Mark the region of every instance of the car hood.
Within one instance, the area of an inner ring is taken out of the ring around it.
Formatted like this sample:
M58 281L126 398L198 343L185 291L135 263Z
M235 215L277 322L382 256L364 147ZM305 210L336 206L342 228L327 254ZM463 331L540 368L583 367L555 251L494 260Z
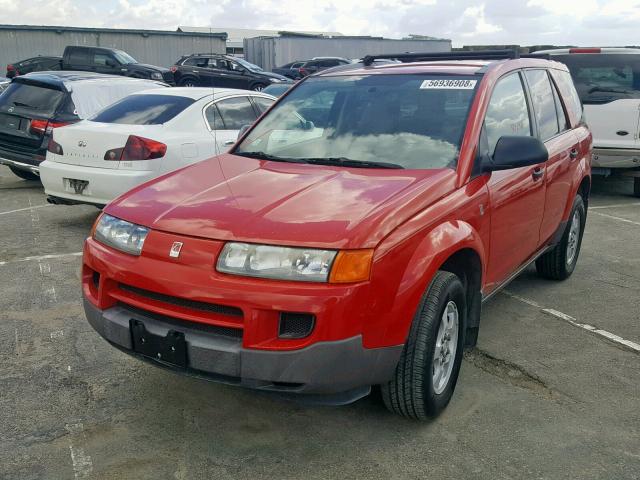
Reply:
M284 81L290 81L290 79L280 74L279 74L272 72L263 71L261 72L253 72L265 77L272 78Z
M169 69L164 67L161 67L153 65L140 63L130 63L132 64L127 64L127 67L133 69L143 70L148 71L165 72L169 71Z
M226 154L193 165L146 183L121 196L105 208L105 213L154 229L182 235L214 239L329 248L372 248L408 218L453 190L456 173L450 169L428 170L404 170L349 168L265 161Z

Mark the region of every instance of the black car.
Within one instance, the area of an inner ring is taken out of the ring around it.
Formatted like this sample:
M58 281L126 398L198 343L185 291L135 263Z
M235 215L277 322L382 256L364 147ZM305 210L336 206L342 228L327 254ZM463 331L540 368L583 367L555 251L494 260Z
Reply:
M174 75L175 83L179 86L205 86L244 89L260 91L269 85L282 82L291 82L291 80L281 75L264 71L259 67L239 58L220 54L195 54L182 57L171 69Z
M318 72L330 68L338 66L350 64L352 62L347 59L339 57L316 57L304 63L298 70L301 78Z
M308 60L303 60L289 63L276 68L272 68L272 72L277 74L282 75L295 80L302 78L302 74L300 73L299 68L303 66Z
M61 70L61 65L62 57L52 56L39 56L17 62L8 64L6 68L7 72L5 77L9 78L13 78L16 76L38 71L46 71Z
M168 88L167 84L163 82L84 72L66 72L38 72L16 77L0 95L0 163L8 166L14 174L24 179L31 180L38 180L39 164L45 159L49 140L54 129L88 118L100 110L132 93L153 88Z

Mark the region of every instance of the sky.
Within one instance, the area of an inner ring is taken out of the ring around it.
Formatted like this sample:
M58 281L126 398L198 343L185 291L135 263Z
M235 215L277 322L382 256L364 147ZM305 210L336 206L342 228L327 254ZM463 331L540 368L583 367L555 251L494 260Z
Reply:
M401 38L411 33L451 39L454 46L488 44L611 46L640 45L640 0L490 0L482 1L458 0L228 0L0 0L0 23L121 28L175 30L179 25L296 30L338 31L344 34L382 36L390 38Z

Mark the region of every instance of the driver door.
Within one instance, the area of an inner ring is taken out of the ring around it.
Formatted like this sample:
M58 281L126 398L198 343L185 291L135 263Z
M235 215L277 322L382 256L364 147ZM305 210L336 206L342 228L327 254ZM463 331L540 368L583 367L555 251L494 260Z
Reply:
M487 185L489 191L491 223L490 236L490 249L487 270L487 294L503 282L537 251L540 237L540 229L544 213L545 197L545 164L491 172ZM483 148L492 156L500 136L513 135L533 136L535 125L525 88L520 73L516 72L507 75L498 81L492 93L484 123Z

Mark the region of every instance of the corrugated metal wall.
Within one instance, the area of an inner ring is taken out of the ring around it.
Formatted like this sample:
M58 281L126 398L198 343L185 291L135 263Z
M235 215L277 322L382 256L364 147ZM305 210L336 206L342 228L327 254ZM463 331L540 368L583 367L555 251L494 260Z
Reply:
M401 40L370 38L316 38L294 37L259 37L244 39L244 46L245 59L267 70L297 60L303 60L318 56L336 56L348 58L360 58L367 54L403 53L408 52L446 52L451 51L451 40Z
M216 34L200 34L148 31L85 29L49 28L45 27L40 29L3 26L0 30L0 75L4 74L4 65L13 62L40 55L50 55L61 56L65 46L72 45L98 46L122 49L141 62L166 67L170 66L183 55L194 53L225 53L226 49L224 35Z

